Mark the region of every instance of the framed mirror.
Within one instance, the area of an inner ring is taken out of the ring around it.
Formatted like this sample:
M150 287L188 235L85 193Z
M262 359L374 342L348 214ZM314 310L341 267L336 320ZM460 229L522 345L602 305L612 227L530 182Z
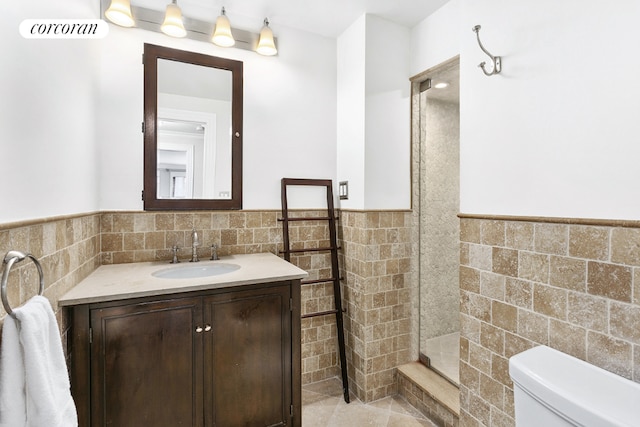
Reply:
M145 210L218 210L242 208L242 130L243 62L148 44L144 44L144 188L143 197Z

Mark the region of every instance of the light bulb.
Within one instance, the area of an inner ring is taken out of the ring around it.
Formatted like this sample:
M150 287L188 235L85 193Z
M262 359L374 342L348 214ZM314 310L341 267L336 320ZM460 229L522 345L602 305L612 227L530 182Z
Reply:
M277 54L277 50L275 44L272 31L269 27L269 21L265 18L264 22L264 26L260 32L260 36L256 52L262 55L268 56L272 56Z
M135 24L131 11L130 0L112 0L110 6L105 12L105 17L115 24L125 27L133 27Z
M175 0L173 2L167 5L166 9L165 18L163 23L161 27L162 32L170 36L175 37L186 37L186 31L183 24L181 11Z
M220 15L216 21L215 30L213 35L211 41L215 44L222 47L232 47L235 43L231 30L230 22L226 15L225 7L223 7Z

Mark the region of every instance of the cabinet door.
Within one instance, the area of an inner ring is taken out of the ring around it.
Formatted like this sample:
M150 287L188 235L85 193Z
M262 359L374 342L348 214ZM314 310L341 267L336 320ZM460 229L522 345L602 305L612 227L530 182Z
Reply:
M201 299L189 298L96 309L91 311L91 322L93 334L92 353L92 385L91 402L92 426L151 426L155 427L202 426L202 333L196 332L196 327L201 325L202 310Z
M204 303L205 323L210 319L211 333L204 335L205 356L205 425L221 427L242 426L249 427L282 426L291 424L290 412L292 379L291 374L291 330L290 287L287 285L226 294L207 298Z

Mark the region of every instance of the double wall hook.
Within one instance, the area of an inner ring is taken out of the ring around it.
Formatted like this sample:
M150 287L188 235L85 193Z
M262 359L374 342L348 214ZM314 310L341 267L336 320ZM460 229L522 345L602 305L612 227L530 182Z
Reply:
M478 43L482 51L490 57L493 65L493 69L490 72L485 69L486 62L481 62L478 66L481 68L485 75L490 76L501 72L501 56L494 56L489 52L484 47L481 42L479 36L479 32L481 28L481 25L477 25L472 28L472 31L476 33Z

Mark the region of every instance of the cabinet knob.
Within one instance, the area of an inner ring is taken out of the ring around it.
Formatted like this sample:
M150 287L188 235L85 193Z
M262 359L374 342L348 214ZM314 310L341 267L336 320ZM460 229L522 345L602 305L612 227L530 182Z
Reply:
M209 332L212 328L211 325L206 325L204 329L205 332Z
M203 328L199 326L198 327L197 326L195 330L197 333L201 333L203 330Z

